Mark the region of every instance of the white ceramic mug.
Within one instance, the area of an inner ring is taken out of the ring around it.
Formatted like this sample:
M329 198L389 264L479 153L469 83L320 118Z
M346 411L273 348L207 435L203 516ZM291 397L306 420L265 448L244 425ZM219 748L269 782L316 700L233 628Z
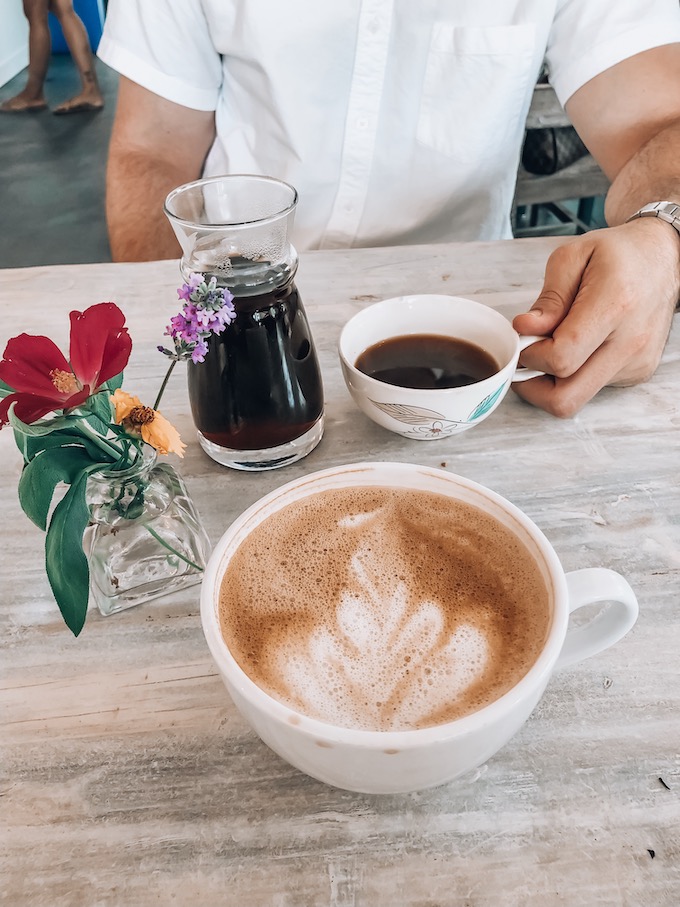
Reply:
M351 318L341 332L338 350L345 382L353 399L362 411L379 425L407 438L431 440L462 432L481 422L499 405L512 383L540 376L543 372L516 367L520 353L526 346L546 338L530 335L520 336L502 314L482 303L459 297L440 295L412 295L387 299L366 307ZM425 389L407 388L382 382L363 373L355 364L360 354L373 345L390 338L415 334L433 334L465 340L482 348L499 363L499 369L490 377L462 387Z
M498 751L525 723L555 670L600 652L618 641L634 624L639 610L633 590L621 575L605 568L590 568L565 574L553 548L538 527L516 506L483 486L440 469L401 463L376 462L339 466L298 478L262 498L238 517L218 542L208 564L201 589L201 620L207 643L221 676L237 708L267 745L291 764L315 778L340 788L369 793L394 793L422 789L447 782L481 765ZM310 717L283 704L258 687L237 664L220 631L218 607L222 577L233 553L253 529L282 507L323 490L359 485L407 488L437 493L476 506L510 529L537 564L546 584L551 610L549 628L543 648L528 672L505 694L480 710L448 723L416 730L377 731L342 728ZM612 603L583 626L568 628L569 614L578 608L598 602Z

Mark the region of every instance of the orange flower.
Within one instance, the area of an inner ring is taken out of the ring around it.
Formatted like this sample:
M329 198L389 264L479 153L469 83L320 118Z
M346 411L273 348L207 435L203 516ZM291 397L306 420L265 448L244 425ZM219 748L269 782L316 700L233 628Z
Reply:
M181 440L178 432L160 412L143 405L138 397L129 394L118 388L111 397L115 410L115 420L117 424L121 424L129 433L140 437L147 443L152 446L161 454L174 453L183 457L186 446Z

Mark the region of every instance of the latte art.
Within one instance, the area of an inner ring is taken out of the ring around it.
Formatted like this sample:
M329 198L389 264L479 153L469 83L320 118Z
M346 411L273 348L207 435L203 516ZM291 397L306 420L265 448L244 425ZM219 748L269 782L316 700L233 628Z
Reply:
M486 641L478 629L467 624L460 625L451 636L446 632L443 606L429 600L410 606L406 583L397 579L392 593L383 599L375 574L375 555L364 549L352 558L352 568L359 586L359 593L343 590L333 623L314 628L305 644L292 633L275 652L274 667L295 703L305 713L344 727L397 728L421 726L430 714L445 709L452 696L457 697L482 675L487 655ZM370 697L357 696L357 691L370 691Z
M234 554L223 577L219 618L225 640L245 673L271 695L300 712L338 726L377 730L415 729L449 721L488 704L514 685L535 661L546 635L548 619L547 590L532 559L510 531L476 508L439 495L419 491L372 487L323 491L278 511L253 531Z

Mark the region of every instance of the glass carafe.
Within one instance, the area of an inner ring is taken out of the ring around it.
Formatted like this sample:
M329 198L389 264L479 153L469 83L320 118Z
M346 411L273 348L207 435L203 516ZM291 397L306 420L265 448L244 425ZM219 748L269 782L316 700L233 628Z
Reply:
M319 442L323 433L323 389L320 369L307 317L294 280L299 258L289 239L297 201L297 190L283 182L266 176L234 175L199 180L176 188L167 197L164 210L182 247L181 272L186 281L192 273L203 273L208 281L212 276L232 293L237 316L222 334L210 336L204 363L188 363L188 385L192 413L201 446L217 462L236 469L256 470L280 467L306 456Z

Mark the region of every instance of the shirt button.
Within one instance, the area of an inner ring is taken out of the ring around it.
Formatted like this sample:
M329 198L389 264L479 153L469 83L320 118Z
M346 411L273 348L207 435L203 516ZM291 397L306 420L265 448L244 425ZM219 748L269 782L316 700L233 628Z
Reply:
M367 26L368 31L372 34L374 34L379 31L380 27L380 20L377 18L375 18L370 20Z
M368 125L368 119L364 117L357 118L356 125L359 129L366 129Z

